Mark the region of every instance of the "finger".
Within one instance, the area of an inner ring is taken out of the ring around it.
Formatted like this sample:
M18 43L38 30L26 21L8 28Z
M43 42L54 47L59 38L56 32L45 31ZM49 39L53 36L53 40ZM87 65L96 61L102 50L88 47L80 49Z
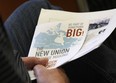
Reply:
M34 64L36 65L40 64L46 66L48 63L48 59L46 58L33 58Z
M27 69L31 70L29 69L33 69L34 66L40 64L46 66L48 63L48 59L46 58L42 58L30 57L22 57L22 59L25 64L27 68Z

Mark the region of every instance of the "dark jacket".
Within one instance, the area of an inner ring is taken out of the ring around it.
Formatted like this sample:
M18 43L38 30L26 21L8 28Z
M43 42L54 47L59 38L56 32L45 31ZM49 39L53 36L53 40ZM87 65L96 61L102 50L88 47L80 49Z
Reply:
M1 19L0 21L0 83L31 83L27 70L24 65L21 59L20 58L19 54L16 52L14 54L12 46L8 37L6 33L5 28L4 29Z
M66 72L69 78L71 83L116 83L116 55L115 51L111 48L108 46L110 46L108 42L106 46L106 44L101 45L100 47L84 56L74 61L68 63L62 66ZM59 9L59 8L52 5L46 0L33 0L26 2L13 12L13 13L8 19L5 23L5 26L8 33L11 41L14 48L15 49L20 51L21 52L21 56L23 56L27 55L31 44L31 42L35 28L37 23L41 8L50 9ZM104 1L102 0L98 0L98 2L100 1ZM96 5L97 5L99 6L100 5L96 3ZM94 1L96 0L91 0ZM114 37L113 40L115 39ZM111 1L113 0L109 0ZM96 1L97 3L97 0ZM93 7L94 9L94 6ZM114 34L115 36L115 33Z

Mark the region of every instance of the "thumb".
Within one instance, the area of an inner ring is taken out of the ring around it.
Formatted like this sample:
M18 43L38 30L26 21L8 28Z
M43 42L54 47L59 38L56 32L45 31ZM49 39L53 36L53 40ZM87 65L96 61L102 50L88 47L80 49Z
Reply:
M47 76L48 72L47 74L47 68L42 65L36 65L33 69L35 77L36 77L37 81L37 83L49 83L46 81L48 78L48 74ZM46 79L46 80L45 81L45 79Z

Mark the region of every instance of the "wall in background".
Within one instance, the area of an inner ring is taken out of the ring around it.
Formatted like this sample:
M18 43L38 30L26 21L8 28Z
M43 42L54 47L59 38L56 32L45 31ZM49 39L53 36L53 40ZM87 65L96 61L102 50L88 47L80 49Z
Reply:
M28 0L0 0L0 15L2 16L3 20L6 20L7 18L18 6Z
M0 14L2 17L4 21L8 18L9 15L20 5L26 1L29 1L27 0L0 0ZM55 5L59 6L63 8L63 10L70 11L74 11L75 12L79 10L77 5L77 1L75 0L48 0L54 5Z

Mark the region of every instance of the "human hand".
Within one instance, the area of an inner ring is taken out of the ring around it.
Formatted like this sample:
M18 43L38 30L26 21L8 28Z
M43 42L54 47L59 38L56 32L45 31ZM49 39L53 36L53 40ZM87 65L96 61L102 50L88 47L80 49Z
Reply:
M68 78L63 70L59 68L53 69L48 69L45 67L41 65L36 65L33 70L34 70L34 73L37 80L37 83L69 83L69 79Z
M23 61L25 65L28 70L32 70L34 66L40 64L44 66L47 66L48 62L48 59L46 58L42 58L30 57L22 57L22 61Z

